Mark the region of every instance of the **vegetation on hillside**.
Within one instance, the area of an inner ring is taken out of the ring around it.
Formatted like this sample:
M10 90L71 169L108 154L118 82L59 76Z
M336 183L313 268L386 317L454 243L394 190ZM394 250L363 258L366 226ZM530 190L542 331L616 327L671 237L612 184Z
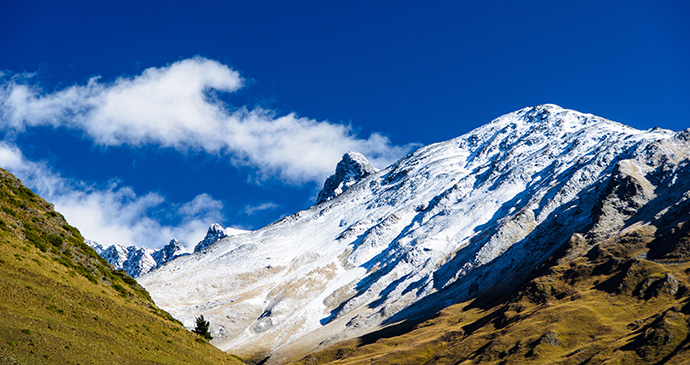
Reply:
M342 342L296 361L301 364L333 363L344 364L464 364L483 363L506 364L534 363L543 364L685 364L690 363L690 233L690 222L687 217L688 206L684 204L673 209L654 222L638 222L612 238L591 243L582 235L576 234L529 280L511 291L504 289L446 308L431 319L402 330L394 327L356 339Z
M124 272L115 270L90 247L85 242L77 229L67 224L63 216L53 210L53 206L40 198L13 176L0 168L0 363L25 364L58 363L62 364L199 363L213 364L242 362L238 359L219 350L186 329L177 321L154 304L146 291Z

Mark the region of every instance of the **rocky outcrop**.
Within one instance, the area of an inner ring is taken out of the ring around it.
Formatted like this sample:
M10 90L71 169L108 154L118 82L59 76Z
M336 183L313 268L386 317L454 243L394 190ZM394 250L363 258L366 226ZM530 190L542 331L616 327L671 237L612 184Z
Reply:
M197 244L194 249L194 252L199 252L221 239L227 237L228 235L224 228L218 223L215 223L210 226L204 239Z
M336 167L335 173L326 180L323 188L318 195L316 203L317 204L330 200L339 195L363 178L377 171L362 154L355 152L348 152L343 155L341 160Z

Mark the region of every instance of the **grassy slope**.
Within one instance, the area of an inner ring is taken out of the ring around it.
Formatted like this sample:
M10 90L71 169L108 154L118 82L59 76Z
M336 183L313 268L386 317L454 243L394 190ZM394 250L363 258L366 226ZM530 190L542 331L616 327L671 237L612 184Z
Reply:
M472 300L449 307L430 320L401 335L370 341L364 338L346 341L305 357L298 362L303 364L326 363L359 364L461 364L484 363L511 364L527 363L590 364L643 364L654 363L683 364L690 363L690 290L690 263L687 258L690 247L689 225L683 218L659 227L646 224L604 242L585 254L571 255L582 248L577 235L530 280L517 288L515 292Z
M58 363L62 364L195 363L216 364L241 362L234 357L221 351L189 332L165 312L155 306L145 290L124 272L116 271L85 244L77 229L68 225L61 215L53 211L52 206L23 186L20 181L0 168L0 364L25 364Z

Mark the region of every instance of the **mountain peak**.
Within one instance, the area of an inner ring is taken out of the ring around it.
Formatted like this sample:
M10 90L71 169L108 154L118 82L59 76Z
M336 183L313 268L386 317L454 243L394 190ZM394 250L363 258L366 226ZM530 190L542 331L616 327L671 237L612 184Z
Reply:
M186 251L186 249L182 243L178 240L174 238L160 250L173 253L177 253L181 251Z
M327 179L315 205L267 227L219 241L210 249L173 261L139 281L163 307L189 324L202 313L224 330L214 334L215 342L222 350L242 351L241 355L271 353L270 363L279 363L293 351L322 343L358 337L383 325L413 320L438 312L443 306L491 291L497 285L512 285L529 275L577 234L602 240L630 225L654 216L670 202L684 201L688 189L684 159L690 146L690 135L659 131L645 132L596 116L547 104L514 111L454 139L421 147L378 173L361 154L345 153L332 176ZM346 199L336 198L348 188Z
M219 240L228 236L227 232L221 225L217 223L212 223L209 227L206 235L203 240L198 243L194 248L194 252L199 252Z
M185 247L177 239L173 238L169 243L159 250L151 254L156 263L156 267L162 265L167 262L177 257L188 253Z
M316 203L318 204L330 200L334 198L365 177L377 171L362 154L357 152L346 152L338 163L334 174L329 177L324 184L323 188L319 194Z
M86 240L87 244L93 248L102 257L117 269L123 269L131 276L136 278L175 258L189 253L182 243L176 239L172 239L167 245L158 250L145 247L129 246L124 246L115 242L109 246L105 247L97 242L90 240Z

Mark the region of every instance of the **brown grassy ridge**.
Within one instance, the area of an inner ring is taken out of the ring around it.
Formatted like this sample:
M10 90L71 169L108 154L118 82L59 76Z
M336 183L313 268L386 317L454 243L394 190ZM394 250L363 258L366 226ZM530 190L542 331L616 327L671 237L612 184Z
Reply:
M4 170L0 169L0 364L224 364L243 363L239 358L221 351L187 330L176 320L155 305L145 290L123 271L116 271L87 244L77 229L68 225L64 218L49 204L22 185L20 181Z
M300 364L472 364L480 363L495 364L690 364L690 264L685 253L690 245L689 224L678 220L670 222L658 222L658 227L651 224L640 225L596 245L586 253L572 257L571 253L580 249L582 236L576 235L533 276L513 291L505 293L493 293L448 307L432 318L396 335L380 334L342 342L294 361Z

